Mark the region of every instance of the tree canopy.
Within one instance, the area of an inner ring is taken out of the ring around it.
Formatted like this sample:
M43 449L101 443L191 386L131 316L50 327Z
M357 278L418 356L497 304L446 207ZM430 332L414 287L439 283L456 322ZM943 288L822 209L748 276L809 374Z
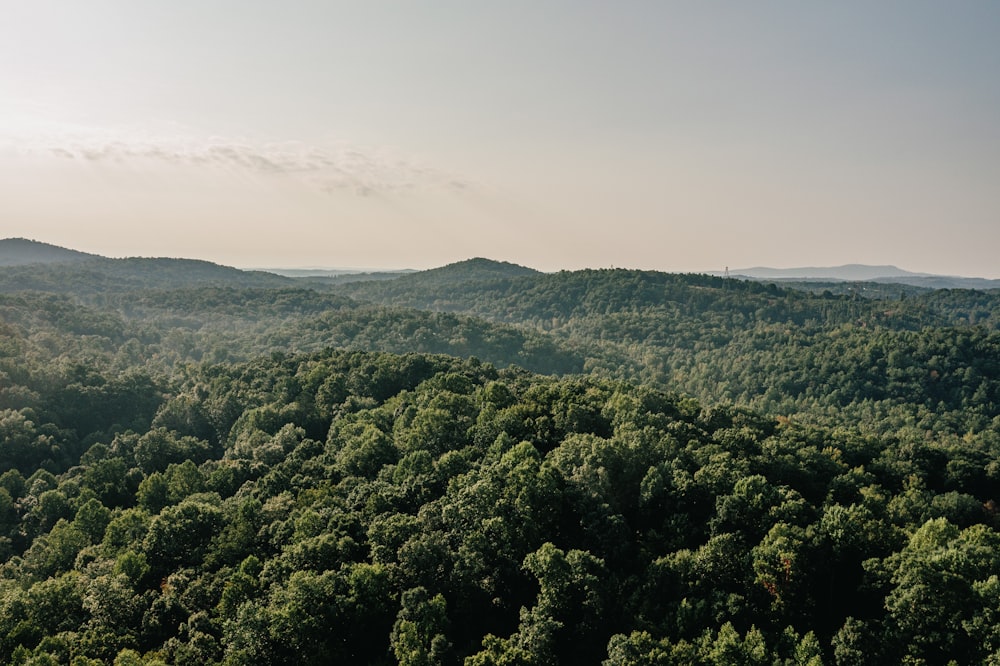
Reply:
M1000 659L1000 517L996 500L1000 479L999 357L995 293L932 292L865 299L710 278L629 271L587 271L546 275L476 261L433 275L309 289L299 283L160 286L13 291L0 297L0 664L287 664L339 662L381 664L741 664L992 663ZM36 266L37 285L61 275Z

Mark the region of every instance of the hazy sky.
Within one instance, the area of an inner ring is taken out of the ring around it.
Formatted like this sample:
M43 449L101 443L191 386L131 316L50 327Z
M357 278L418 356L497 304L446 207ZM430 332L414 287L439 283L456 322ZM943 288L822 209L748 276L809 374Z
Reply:
M802 2L471 0L322 1L0 0L0 237L21 236L111 256L186 256L239 266L428 267L479 255L547 270L610 265L682 271L744 267L889 263L919 271L1000 278L1000 3L994 0Z

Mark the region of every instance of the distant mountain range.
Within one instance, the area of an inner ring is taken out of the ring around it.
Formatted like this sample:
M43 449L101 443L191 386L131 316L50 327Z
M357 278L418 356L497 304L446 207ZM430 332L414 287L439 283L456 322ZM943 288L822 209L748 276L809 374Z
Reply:
M392 280L399 277L419 272L412 269L388 270L379 271L379 270L368 271L361 269L320 269L316 268L298 269L276 268L261 268L257 270L303 281L313 286L336 285L354 282L362 282Z
M1000 280L954 276L946 276L912 272L890 265L847 264L833 267L804 267L781 269L766 267L758 267L729 270L729 276L754 280L789 281L845 282L875 282L885 284L900 284L931 289L955 288L976 289L1000 289ZM714 271L709 274L720 276L725 272Z
M59 265L62 279L90 281L95 268L121 286L135 287L137 282L150 286L175 281L191 284L217 283L239 283L245 286L278 286L296 281L330 285L358 282L390 281L400 277L410 277L414 286L442 285L473 280L511 278L540 274L537 270L507 262L475 258L424 271L400 270L395 271L363 272L353 269L264 269L245 271L208 262L187 259L143 258L112 259L23 238L0 239L0 267L16 272L6 274L0 282L0 291L38 288L30 271L20 270L38 264ZM810 291L820 283L871 282L882 284L899 284L925 289L1000 289L1000 280L916 273L890 265L847 264L833 267L805 267L781 269L766 267L757 267L729 270L730 277L757 281L808 282ZM722 276L725 272L711 271L709 275Z
M382 275L387 274L396 276L417 271L410 269L404 269L387 271L377 269L327 268L271 268L265 267L251 269L294 278L341 278L345 276L370 275Z
M858 264L849 264L835 267L804 267L781 269L766 267L759 267L730 270L730 276L740 276L758 279L814 279L856 281L863 281L890 278L928 277L929 274L914 273L891 265L883 265L877 266ZM722 275L717 272L713 274Z

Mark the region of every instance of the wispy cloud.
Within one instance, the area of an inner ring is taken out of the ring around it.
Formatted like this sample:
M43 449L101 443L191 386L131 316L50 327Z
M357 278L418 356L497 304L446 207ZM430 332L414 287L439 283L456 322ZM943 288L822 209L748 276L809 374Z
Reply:
M310 143L298 141L265 142L253 139L173 133L154 135L144 132L75 131L46 132L18 142L27 152L45 154L61 159L95 163L138 166L143 163L157 163L189 168L215 169L264 177L285 177L303 181L324 192L335 193L349 192L359 196L386 196L428 191L461 195L477 189L472 181L416 162L385 149L357 146L342 142Z

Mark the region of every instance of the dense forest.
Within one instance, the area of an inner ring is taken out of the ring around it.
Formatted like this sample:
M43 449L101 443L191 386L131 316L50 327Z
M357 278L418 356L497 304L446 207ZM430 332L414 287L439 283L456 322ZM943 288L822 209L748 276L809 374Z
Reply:
M471 315L502 323L513 323L544 333L584 355L587 372L620 379L647 382L688 393L708 403L735 404L813 424L862 426L877 433L905 428L964 434L993 428L1000 403L998 352L1000 341L1000 291L926 290L918 294L875 284L869 291L858 289L838 295L779 288L775 285L704 276L621 270L592 270L469 281L440 279L440 273L463 273L463 263L392 281L343 285L338 292L373 303Z
M389 279L310 281L171 260L108 260L87 256L61 262L0 266L0 663L9 664L609 664L1000 664L1000 293L968 290L802 289L704 276L621 270L543 273L479 259Z

